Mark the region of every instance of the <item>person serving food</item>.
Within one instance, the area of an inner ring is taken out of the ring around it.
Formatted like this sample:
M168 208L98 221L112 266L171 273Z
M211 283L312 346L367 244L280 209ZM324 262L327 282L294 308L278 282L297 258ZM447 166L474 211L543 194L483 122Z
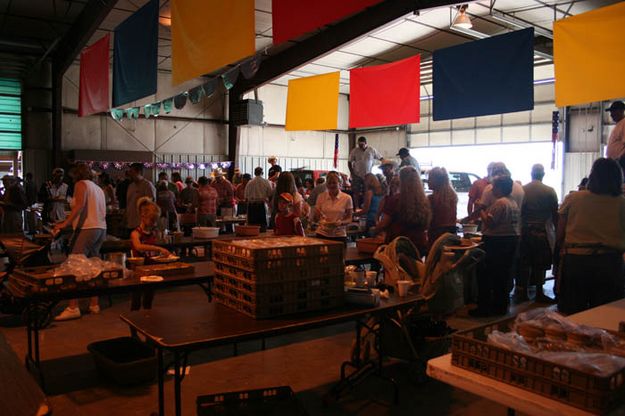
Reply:
M344 192L340 191L339 186L340 180L337 172L331 172L327 174L326 184L327 190L319 195L316 202L313 215L313 221L320 223L316 233L318 237L345 242L347 237L345 225L349 224L352 220L353 208L352 198Z

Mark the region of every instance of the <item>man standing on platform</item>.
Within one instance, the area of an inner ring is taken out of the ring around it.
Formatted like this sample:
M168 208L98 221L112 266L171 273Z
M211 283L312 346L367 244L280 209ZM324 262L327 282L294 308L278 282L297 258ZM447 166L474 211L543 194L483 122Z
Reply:
M415 168L419 173L421 172L420 167L416 159L412 156L410 154L409 150L406 148L401 148L398 152L396 156L398 156L401 158L401 162L399 166L401 168L405 166L411 166Z
M156 201L156 190L153 184L142 176L144 167L142 163L133 163L128 170L131 181L128 187L127 193L126 222L128 230L128 234L140 225L140 217L137 205L137 201L142 197L148 197L155 201Z
M360 208L364 192L364 178L367 173L371 173L372 168L375 160L383 160L382 156L375 148L368 146L366 137L362 136L358 138L357 145L350 153L348 161L348 165L351 175L351 185L354 208Z
M254 171L255 179L250 180L245 187L244 196L248 206L247 211L247 223L251 225L260 225L261 229L261 232L265 232L267 228L267 214L266 205L272 195L272 187L269 181L262 177L263 173L263 169L260 167L256 167Z
M553 299L546 296L543 292L546 270L551 269L552 259L552 252L549 240L555 241L555 232L558 216L558 199L554 189L541 183L545 173L543 165L535 164L531 171L531 182L523 186L524 194L521 212L522 221L521 244L521 266L519 279L516 286L515 293L520 300L527 300L527 294L526 290L528 283L536 286L536 294L535 301L543 303L553 303Z
M621 101L614 101L606 111L609 112L612 119L616 124L609 137L607 148L607 157L613 159L617 160L625 154L625 104Z

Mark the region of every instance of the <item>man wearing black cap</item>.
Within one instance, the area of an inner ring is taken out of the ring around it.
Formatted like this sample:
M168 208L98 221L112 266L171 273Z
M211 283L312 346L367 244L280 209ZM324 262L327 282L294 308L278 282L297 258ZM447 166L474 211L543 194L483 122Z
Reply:
M621 156L625 155L625 105L622 101L615 101L605 111L609 112L612 119L616 124L609 137L607 148L607 157L618 160Z
M405 166L412 166L418 171L416 172L420 172L420 167L416 159L410 155L410 151L406 148L402 148L398 151L397 156L400 156L401 160L400 166L399 167L401 168Z

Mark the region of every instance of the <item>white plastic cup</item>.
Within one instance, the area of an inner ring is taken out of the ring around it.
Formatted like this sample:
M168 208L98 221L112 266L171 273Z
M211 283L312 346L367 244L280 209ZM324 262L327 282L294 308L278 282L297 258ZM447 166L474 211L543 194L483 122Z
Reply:
M401 297L405 297L408 295L408 291L411 285L412 285L412 281L408 280L399 280L397 281L398 295Z
M377 272L375 271L366 271L366 279L368 287L370 287L371 288L376 286L377 282Z

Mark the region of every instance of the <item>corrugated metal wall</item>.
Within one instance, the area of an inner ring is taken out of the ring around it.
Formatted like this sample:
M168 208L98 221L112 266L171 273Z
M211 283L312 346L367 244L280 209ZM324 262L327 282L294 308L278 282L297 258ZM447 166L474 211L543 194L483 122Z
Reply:
M333 170L333 159L315 158L299 158L279 157L278 164L286 171L302 168L309 170ZM242 173L249 173L253 175L254 169L259 166L263 168L266 176L268 170L270 166L267 161L267 156L240 156L236 166L239 167ZM347 159L338 159L338 171L348 173Z
M583 177L587 177L590 172L593 162L601 155L597 152L580 152L576 153L565 153L564 158L564 164L565 168L563 174L563 196L567 195L570 191L575 190Z

